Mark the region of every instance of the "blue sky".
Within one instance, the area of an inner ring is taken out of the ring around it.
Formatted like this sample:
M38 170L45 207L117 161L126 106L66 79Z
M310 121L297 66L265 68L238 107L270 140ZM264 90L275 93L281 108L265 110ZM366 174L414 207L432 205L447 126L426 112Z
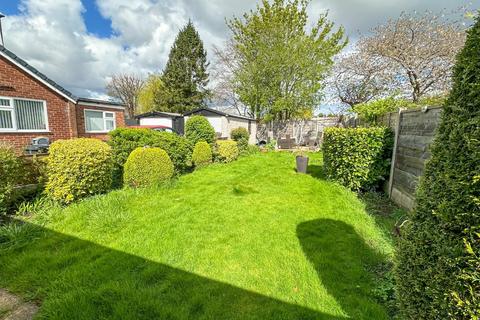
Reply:
M3 21L3 28L6 47L54 80L79 96L105 98L105 85L114 73L132 73L144 77L151 73L160 72L165 65L170 48L178 31L191 19L194 23L204 43L213 65L215 59L211 54L213 46L221 46L230 35L224 21L254 8L260 0L0 0L0 11L7 16ZM450 11L463 6L473 9L480 9L480 0L312 0L309 9L309 16L315 18L328 9L330 19L338 25L344 26L352 43L360 33L366 33L373 27L391 18L398 17L402 11L412 12L430 10L436 12L441 10Z
M111 26L111 20L103 17L100 12L98 8L95 0L81 0L84 8L82 15L86 25L88 32L96 35L103 38L110 37L114 32ZM0 5L0 9L3 14L8 15L17 15L21 13L21 7L22 5L20 0L5 0Z

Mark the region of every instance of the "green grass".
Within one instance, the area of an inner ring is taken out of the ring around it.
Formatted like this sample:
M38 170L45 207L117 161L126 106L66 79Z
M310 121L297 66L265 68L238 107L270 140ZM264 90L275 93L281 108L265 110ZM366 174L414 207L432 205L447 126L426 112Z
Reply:
M375 217L367 213L366 205L353 193L322 178L320 157L315 155L309 168L311 175L302 175L295 172L293 155L285 153L267 153L247 157L230 164L213 165L181 177L169 186L142 190L118 190L107 195L94 197L63 209L55 208L29 219L23 226L29 229L28 236L18 230L10 230L0 246L0 286L42 305L38 317L52 319L336 319L388 319L387 310L375 297L378 280L372 270L392 260L393 241L387 229L392 226L391 217L379 215Z

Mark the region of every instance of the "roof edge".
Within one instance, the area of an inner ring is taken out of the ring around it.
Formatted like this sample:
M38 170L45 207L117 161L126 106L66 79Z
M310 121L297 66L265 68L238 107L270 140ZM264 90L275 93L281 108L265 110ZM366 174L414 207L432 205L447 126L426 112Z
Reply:
M32 66L9 50L4 47L5 46L0 45L0 55L23 71L55 92L70 101L76 104L77 99L74 95L64 88L49 78Z
M217 114L221 116L236 118L245 120L254 121L256 120L253 118L248 117L239 115L230 114L211 108L206 107L202 107L185 113L182 115L187 116L188 116L199 112L203 110L211 112Z
M76 104L79 105L85 106L102 107L120 109L125 109L126 107L124 104L111 101L87 98L78 98Z
M156 111L151 111L149 112L148 112L136 115L134 118L138 119L141 118L145 118L154 116L158 115L162 115L167 116L174 118L182 117L184 115L177 113L168 112Z

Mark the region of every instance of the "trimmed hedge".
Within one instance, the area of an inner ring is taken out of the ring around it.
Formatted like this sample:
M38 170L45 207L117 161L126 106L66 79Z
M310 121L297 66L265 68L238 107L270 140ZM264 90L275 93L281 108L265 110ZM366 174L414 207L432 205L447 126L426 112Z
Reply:
M21 161L19 159L11 146L4 144L0 144L0 214L5 213L7 210L12 200L13 193L14 187L20 178Z
M216 151L218 155L218 160L226 163L231 162L237 159L239 155L239 151L236 142L232 140L218 140L216 143Z
M197 168L205 166L211 163L212 163L212 150L210 146L207 142L203 141L199 141L195 146L193 151L192 158L193 162Z
M187 172L191 169L192 165L192 160L191 160L193 145L184 137L173 133L165 132L158 132L158 139L152 146L161 148L166 151L170 158L174 166L175 173L179 174Z
M122 185L123 167L128 157L132 151L139 147L158 147L166 151L174 165L175 174L180 174L189 171L192 165L191 160L192 146L186 138L177 135L173 133L155 131L150 129L123 128L119 128L109 133L110 137L109 143L113 151L113 157L115 165L114 174L115 183L118 187Z
M405 319L480 319L480 75L480 17L477 17L475 25L469 30L465 46L457 58L457 62L453 73L453 88L443 109L442 116L435 140L431 146L431 158L426 165L424 175L421 179L417 190L415 210L409 214L408 222L402 232L402 236L397 253L397 263L396 272L397 294L402 314Z
M112 154L110 146L100 140L85 138L79 138L81 139L59 140L55 142L50 146L47 166L47 175L48 179L45 191L48 196L56 201L63 203L68 203L92 195L106 192L111 188L112 182Z
M247 129L243 127L239 127L234 129L233 129L230 134L232 140L237 141L237 142L242 139L244 139L248 142L250 134L249 133Z
M324 165L326 176L355 191L363 190L378 187L379 183L387 177L389 173L393 141L393 135L390 129L381 127L375 128L326 128L324 134L324 139L322 147L324 158Z
M124 184L133 187L146 187L154 185L170 179L173 175L174 171L174 166L166 151L159 148L152 148L138 147L128 157L124 167Z
M213 146L215 142L216 134L214 129L207 119L208 118L198 115L193 116L189 117L185 125L185 135L188 140L194 145L201 141L204 141L208 143Z

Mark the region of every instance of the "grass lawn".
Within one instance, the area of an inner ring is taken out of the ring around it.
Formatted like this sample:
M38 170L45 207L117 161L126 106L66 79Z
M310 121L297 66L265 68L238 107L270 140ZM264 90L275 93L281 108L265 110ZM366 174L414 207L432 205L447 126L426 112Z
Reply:
M375 299L373 292L378 282L371 270L391 260L393 255L393 241L386 230L391 226L391 218L369 215L364 203L353 193L321 178L320 155L314 155L309 175L295 174L293 154L269 153L247 157L226 165L214 165L181 177L167 187L143 190L120 190L86 200L63 209L54 208L31 219L21 227L2 227L3 245L0 238L0 286L40 304L39 318L58 319L351 319L388 319L386 308Z

